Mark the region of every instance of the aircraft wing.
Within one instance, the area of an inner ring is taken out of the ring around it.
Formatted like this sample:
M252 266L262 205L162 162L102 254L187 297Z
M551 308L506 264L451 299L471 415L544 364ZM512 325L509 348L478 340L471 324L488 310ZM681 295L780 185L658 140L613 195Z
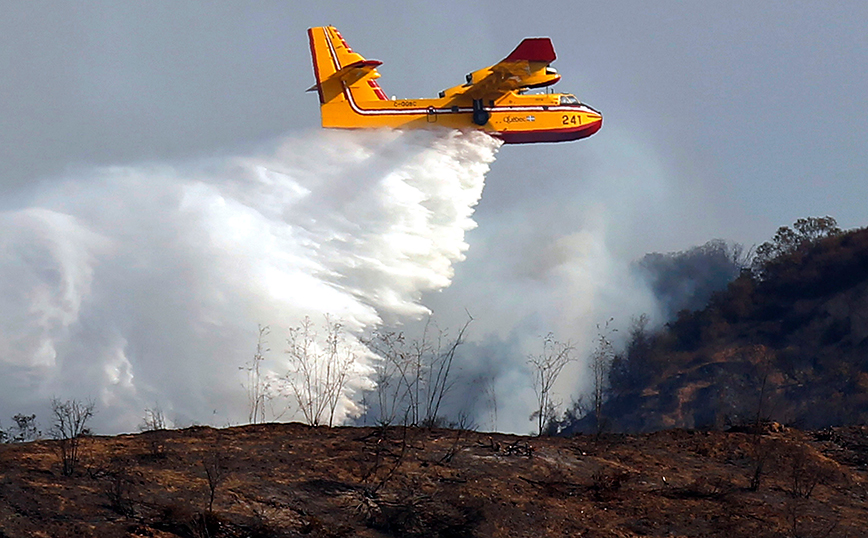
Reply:
M550 38L526 38L505 58L495 65L467 74L467 83L441 92L441 97L469 96L473 99L495 99L513 90L524 88L532 88L548 86L560 80L560 75L548 65L557 58Z

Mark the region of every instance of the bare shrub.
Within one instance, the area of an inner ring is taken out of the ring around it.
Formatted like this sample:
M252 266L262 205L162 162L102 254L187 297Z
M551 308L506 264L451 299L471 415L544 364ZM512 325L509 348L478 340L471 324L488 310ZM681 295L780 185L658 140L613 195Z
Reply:
M265 360L265 353L269 352L266 339L270 331L269 327L259 325L256 350L250 362L238 368L247 372L247 382L246 387L248 398L248 421L252 424L264 423L266 419L266 402L270 396L271 386L267 378L263 376L262 365Z
M532 420L537 419L538 435L543 435L547 424L556 418L557 413L555 404L552 398L552 390L561 372L567 364L575 360L572 354L575 348L570 342L564 343L556 340L553 333L548 333L543 340L543 353L529 357L528 362L532 367L533 373L533 386L537 399L537 408L530 418Z
M146 408L142 424L139 425L139 430L144 432L151 431L160 431L166 429L166 423L163 411L158 404L151 408Z
M201 463L204 470L209 490L209 499L207 513L212 515L217 488L224 482L227 477L227 472L225 458L224 454L220 450L220 448L216 446L203 455Z
M150 451L150 456L154 459L160 459L166 456L165 452L164 437L162 433L167 429L163 411L158 404L151 408L145 409L145 414L142 422L139 426L140 431L146 434L146 438Z
M464 434L470 430L468 430L461 428L456 428L456 436L453 443L442 457L438 460L437 464L448 464L452 462L457 454L462 451L467 441Z
M753 381L756 383L758 391L753 427L756 433L760 433L764 424L770 422L774 410L774 406L771 398L778 389L771 381L771 377L774 371L775 352L764 345L753 345L743 353L745 360L754 365Z
M456 419L448 422L448 428L467 432L472 431L476 431L479 427L478 423L474 420L469 411L464 411L458 412Z
M432 359L427 368L427 393L424 422L436 421L439 416L440 408L444 398L453 386L450 377L451 370L457 349L464 341L464 335L472 320L472 316L461 329L454 340L448 340L445 333L441 331L438 338L435 352L430 355ZM463 420L459 417L460 422L467 422Z
M464 342L464 337L472 320L471 316L453 339L446 331L437 329L430 316L419 339L409 340L401 333L386 331L376 333L364 343L381 358L374 364L377 401L378 422L386 425L394 423L399 417L403 417L403 424L420 425L430 428L449 424L441 415L441 409L445 399L453 386L452 370L458 349Z
M776 447L772 440L763 438L760 434L755 434L752 440L749 455L752 461L751 472L749 478L749 490L754 492L759 490L766 472L767 466L772 460L776 450Z
M593 386L592 403L594 409L595 427L598 437L604 430L606 425L603 415L603 406L608 388L608 375L615 357L614 347L611 338L612 333L617 330L609 328L613 318L609 318L603 327L597 326L597 346L592 354L589 367L592 374Z
M787 481L787 493L794 498L809 499L818 485L828 483L834 480L837 471L832 466L820 460L818 455L812 453L808 447L800 445L792 445L786 449L783 455L783 465Z
M93 401L82 402L74 399L62 402L54 397L51 402L54 421L51 431L52 437L58 441L57 446L62 465L62 474L69 477L74 473L79 462L82 437L90 433L86 426L87 422L93 417L95 406Z
M127 462L117 461L113 463L113 468L107 473L104 481L103 494L107 500L111 509L120 515L131 517L135 517L134 498L134 491L135 481L129 471Z
M391 480L404 461L411 446L410 432L407 426L401 427L402 435L397 453L390 447L391 443L388 437L389 428L378 428L379 434L376 438L373 450L373 461L362 473L362 482L366 496L373 499L382 487Z
M312 426L322 425L325 420L329 427L334 425L335 412L354 368L356 357L345 340L343 324L326 316L324 327L324 346L319 342L317 333L309 317L305 317L299 327L290 329L287 352L292 369L283 379L294 397L306 423Z
M405 416L410 416L411 402L405 403L411 396L408 386L409 379L406 366L408 362L405 352L406 340L404 334L392 331L379 331L364 343L376 353L379 359L374 364L374 378L376 399L377 424L390 425L395 422L400 413L406 411Z
M765 426L771 423L770 418L773 406L769 401L776 388L772 386L770 379L773 368L774 352L763 345L755 345L747 349L744 353L745 359L756 367L752 378L757 386L757 397L756 408L752 418L752 423L748 425L743 425L738 429L746 429L751 437L750 455L752 462L749 490L756 491L760 488L769 463L781 456L781 448L775 440L763 437Z
M795 497L786 500L783 507L783 513L788 529L788 536L794 538L829 538L840 524L840 515L836 515L830 519L822 516L811 510L808 501L802 497ZM842 534L836 535L847 537L861 534L851 534L846 531Z

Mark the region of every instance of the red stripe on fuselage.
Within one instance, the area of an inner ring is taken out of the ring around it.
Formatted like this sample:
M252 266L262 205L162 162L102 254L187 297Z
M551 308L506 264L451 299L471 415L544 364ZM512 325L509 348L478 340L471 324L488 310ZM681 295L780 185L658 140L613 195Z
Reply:
M507 144L537 143L542 142L557 142L577 140L588 137L599 131L602 125L602 119L580 127L563 129L521 131L491 132L489 134L501 139Z

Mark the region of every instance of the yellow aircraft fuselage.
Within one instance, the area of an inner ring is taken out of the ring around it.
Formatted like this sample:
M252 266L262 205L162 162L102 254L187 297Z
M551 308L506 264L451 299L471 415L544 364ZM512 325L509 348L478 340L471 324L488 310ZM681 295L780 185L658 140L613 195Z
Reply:
M508 143L554 142L580 139L590 136L599 130L602 124L601 114L569 94L550 93L526 94L524 89L552 85L561 78L548 64L554 59L554 51L548 38L527 38L511 55L496 65L467 75L467 83L441 92L438 99L389 99L375 80L380 76L375 69L381 62L364 58L350 49L338 31L332 27L317 27L308 30L317 84L310 90L316 90L320 96L322 126L329 128L393 128L408 129L438 127L458 129L480 129Z

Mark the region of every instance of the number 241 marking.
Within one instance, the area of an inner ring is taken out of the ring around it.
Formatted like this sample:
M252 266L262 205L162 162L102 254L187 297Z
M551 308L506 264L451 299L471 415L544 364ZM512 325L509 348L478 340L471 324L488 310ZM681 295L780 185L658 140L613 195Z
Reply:
M562 115L562 124L564 125L568 125L572 124L574 125L578 124L582 124L581 123L580 117L577 121L577 116L575 115Z

